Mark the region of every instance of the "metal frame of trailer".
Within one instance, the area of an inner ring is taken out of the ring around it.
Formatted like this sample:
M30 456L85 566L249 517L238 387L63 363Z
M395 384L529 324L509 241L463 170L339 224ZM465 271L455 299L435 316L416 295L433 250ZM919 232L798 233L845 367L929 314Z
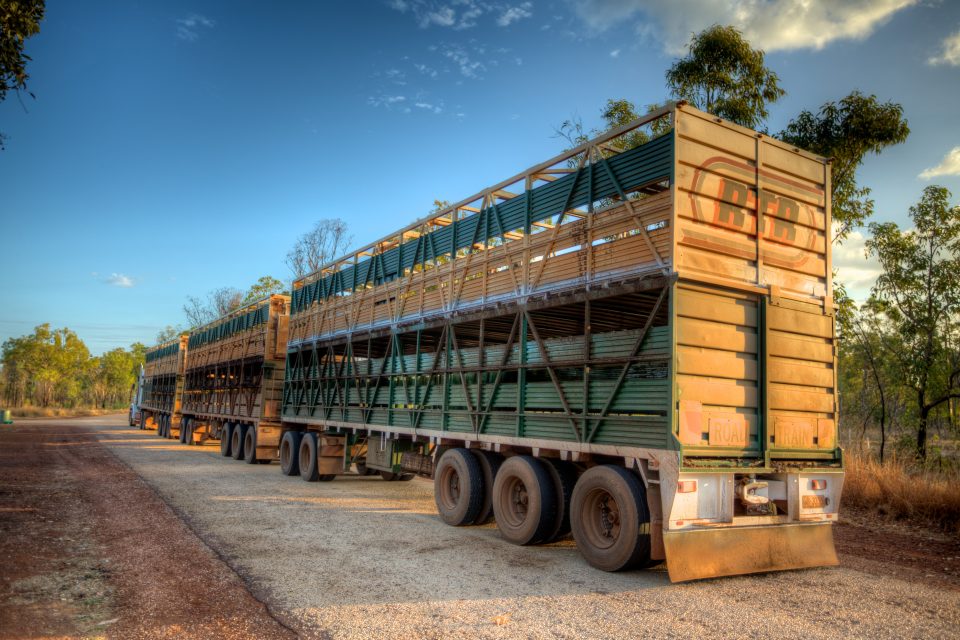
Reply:
M201 444L209 440L220 440L222 455L244 460L249 463L266 462L276 459L280 438L280 406L288 329L289 295L275 294L244 305L205 325L191 331L188 338L189 358L186 366L182 406L183 426L181 441L190 444Z
M598 137L346 256L294 283L282 411L284 434L310 468L307 479L332 478L357 461L394 476L409 471L435 476L439 513L450 524L473 524L495 511L503 537L522 544L548 541L570 527L590 564L609 570L666 560L672 580L837 563L830 525L836 519L843 475L842 453L837 444L836 368L831 278L829 161L678 103Z
M187 336L183 335L147 350L145 355L143 399L141 403L140 429L156 429L159 437L172 437L179 433L180 427L184 368L186 364Z

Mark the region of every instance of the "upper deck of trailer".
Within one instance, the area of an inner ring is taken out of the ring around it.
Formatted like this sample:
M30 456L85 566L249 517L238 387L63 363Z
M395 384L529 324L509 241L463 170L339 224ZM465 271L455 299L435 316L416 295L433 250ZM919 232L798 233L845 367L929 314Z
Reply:
M185 334L147 349L145 353L145 362L144 373L147 378L162 375L174 375L182 373L185 360L185 355L187 347L187 335Z
M191 370L211 365L245 358L260 357L268 360L282 358L286 347L287 316L289 311L290 296L283 294L271 294L255 301L244 304L216 319L191 331L189 339L190 358L187 367Z
M829 164L827 160L679 103L672 105L598 137L482 191L337 260L293 283L291 344L402 323L416 322L505 300L605 284L628 277L665 274L752 291L766 291L806 300L830 299L829 233Z

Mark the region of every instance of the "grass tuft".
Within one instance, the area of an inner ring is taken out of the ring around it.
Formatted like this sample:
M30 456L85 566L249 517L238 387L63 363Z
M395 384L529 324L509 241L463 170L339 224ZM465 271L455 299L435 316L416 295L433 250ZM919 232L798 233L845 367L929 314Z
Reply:
M955 473L941 473L916 469L898 459L889 459L882 464L873 458L849 452L846 456L846 470L841 507L848 506L863 509L891 519L916 521L935 526L949 533L960 533L960 477Z

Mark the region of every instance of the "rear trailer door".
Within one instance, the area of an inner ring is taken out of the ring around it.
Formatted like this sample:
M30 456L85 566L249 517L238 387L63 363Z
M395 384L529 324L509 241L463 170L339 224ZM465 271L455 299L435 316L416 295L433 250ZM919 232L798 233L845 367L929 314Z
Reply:
M675 345L675 392L677 400L676 433L684 458L724 458L735 466L769 467L772 460L832 460L839 457L837 446L835 342L834 318L819 304L684 282L677 283L674 299Z

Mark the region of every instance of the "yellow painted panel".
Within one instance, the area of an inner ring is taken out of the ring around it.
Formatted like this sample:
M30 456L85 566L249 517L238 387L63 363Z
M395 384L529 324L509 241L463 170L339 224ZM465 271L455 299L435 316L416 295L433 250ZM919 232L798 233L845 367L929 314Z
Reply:
M809 391L803 387L788 385L771 384L768 388L768 405L770 409L819 412L829 413L834 410L834 395L824 391Z
M697 401L706 404L711 404L732 407L741 407L756 408L758 404L758 390L754 383L746 381L729 380L716 378L704 378L695 376L677 375L677 382L680 400Z
M755 303L730 297L678 288L675 302L678 315L753 327L757 327L757 312Z
M711 224L726 230L733 231L755 237L757 221L754 209L726 204L711 198L680 191L677 204L677 214L682 217ZM764 214L764 238L771 242L797 247L822 254L825 250L826 239L824 233L815 229L770 215Z
M699 347L677 346L677 373L682 374L687 374L751 380L757 381L757 362L754 356L745 354Z
M763 165L782 170L809 182L811 187L822 187L824 179L824 168L823 164L768 143L763 143L761 152Z
M833 363L833 346L826 341L818 338L810 338L771 331L767 339L767 348L769 355L821 362Z
M792 333L829 338L833 338L833 317L825 315L805 312L777 306L770 306L767 311L767 321L769 329L784 331Z
M748 260L756 260L756 241L753 237L727 230L712 224L704 223L680 217L677 221L677 240L679 244L695 247L706 251ZM764 263L772 267L777 267L814 276L822 276L825 272L826 266L825 260L816 253L799 248L783 245L768 241L764 243L762 254Z
M753 353L757 353L757 335L753 329L724 324L681 317L677 322L677 345L684 345Z
M677 119L677 131L680 136L708 142L712 145L738 155L745 159L756 157L756 139L745 134L716 124L690 113L680 113Z
M770 382L795 384L815 387L830 388L834 383L834 370L826 365L772 357L768 364L767 374Z

